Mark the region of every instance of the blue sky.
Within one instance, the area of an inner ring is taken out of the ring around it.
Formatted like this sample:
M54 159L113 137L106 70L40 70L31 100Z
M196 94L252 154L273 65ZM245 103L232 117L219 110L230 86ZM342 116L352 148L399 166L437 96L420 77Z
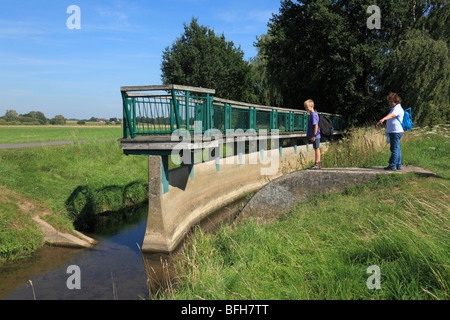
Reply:
M232 41L244 51L246 60L258 54L253 45L257 37L267 32L267 24L273 13L278 13L281 0L227 0L223 1L187 0L154 1L147 0L0 0L0 116L4 116L6 109L15 109L19 114L42 110L48 119L60 114L67 118L122 117L120 86L161 84L161 58L163 50L174 42L183 32L183 24L196 17L201 25L209 26L219 35L223 33L228 41ZM71 4L80 7L81 29L68 30L66 23L71 16L66 10Z

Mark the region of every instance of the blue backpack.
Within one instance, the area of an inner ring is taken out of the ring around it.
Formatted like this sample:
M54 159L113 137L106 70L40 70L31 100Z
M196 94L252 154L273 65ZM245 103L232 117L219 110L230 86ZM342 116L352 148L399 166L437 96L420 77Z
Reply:
M413 128L413 124L411 112L411 108L407 108L409 109L404 110L404 113L403 122L400 121L398 117L396 117L397 119L400 123L404 131L408 131Z

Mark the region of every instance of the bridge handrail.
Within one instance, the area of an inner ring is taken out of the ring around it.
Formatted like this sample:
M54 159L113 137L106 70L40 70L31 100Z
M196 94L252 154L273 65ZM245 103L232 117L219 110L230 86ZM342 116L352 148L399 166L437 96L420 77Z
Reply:
M138 135L171 134L177 130L188 130L193 133L201 130L201 134L210 129L215 129L223 131L239 129L247 130L252 129L257 131L262 129L271 130L277 129L282 132L306 131L308 115L305 110L283 108L259 105L215 97L215 89L201 88L171 84L169 85L132 86L121 87L121 91L123 103L123 138L134 138ZM342 130L342 116L334 114L321 113L331 118L336 130ZM194 127L196 122L202 124L201 128ZM149 93L149 91L157 91L165 93Z

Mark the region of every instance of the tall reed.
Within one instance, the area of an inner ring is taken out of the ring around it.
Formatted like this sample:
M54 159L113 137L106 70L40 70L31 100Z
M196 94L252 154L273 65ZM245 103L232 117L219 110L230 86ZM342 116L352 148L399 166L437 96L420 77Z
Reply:
M386 141L385 131L375 127L371 127L367 127L350 130L343 138L336 142L331 144L322 158L322 165L325 167L352 167L357 166L362 167L366 166L383 165L383 161L389 150L389 146Z

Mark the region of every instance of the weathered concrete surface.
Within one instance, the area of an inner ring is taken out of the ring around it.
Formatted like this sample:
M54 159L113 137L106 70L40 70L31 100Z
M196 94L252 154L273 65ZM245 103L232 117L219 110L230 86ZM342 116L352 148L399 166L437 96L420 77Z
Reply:
M262 160L260 154L242 155L242 165L238 156L219 159L219 171L216 170L216 160L194 165L194 180L190 178L190 166L184 166L169 172L169 192L162 195L161 182L161 158L157 156L149 156L149 211L146 230L142 247L143 252L170 252L174 250L189 230L212 212L238 199L247 193L256 191L272 180L285 173L300 169L302 164L314 160L314 151L312 147L298 146L296 154L295 147L283 148L281 157L278 149L265 151Z
M333 168L317 170L302 170L286 174L270 182L258 191L247 204L239 215L238 219L245 219L251 216L258 221L264 223L274 221L282 214L287 212L300 202L311 195L319 193L329 193L342 191L346 186L355 185L374 179L377 175L384 174L398 173L402 174L410 172L414 172L425 175L434 175L434 173L418 167L410 166L406 166L400 171L387 171L382 167L358 168Z
M48 245L53 246L69 247L78 248L87 248L92 247L98 242L91 238L90 238L79 232L75 231L74 232L75 235L61 232L57 230L49 224L43 220L36 216L34 216L33 219L40 227L44 235L44 240Z

